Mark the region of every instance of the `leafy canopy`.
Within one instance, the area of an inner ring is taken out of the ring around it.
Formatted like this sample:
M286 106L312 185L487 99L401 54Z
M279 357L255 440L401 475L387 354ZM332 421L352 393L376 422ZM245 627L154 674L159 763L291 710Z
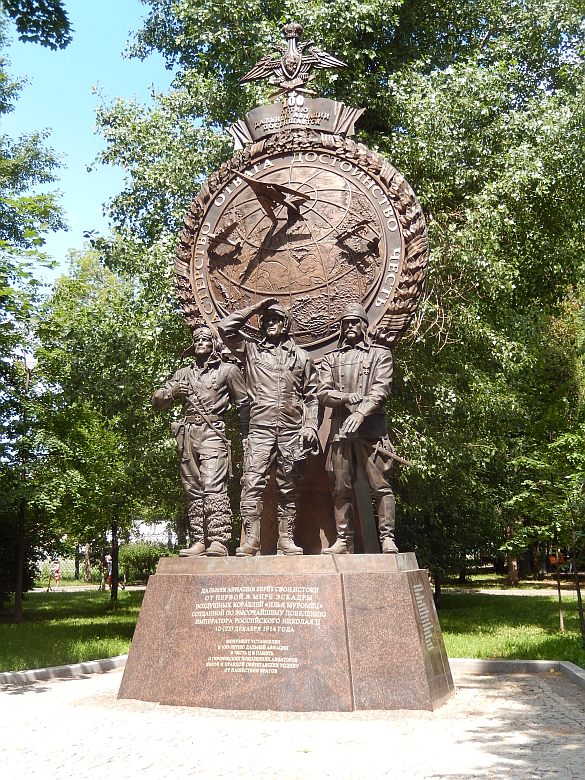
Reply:
M402 534L436 570L452 565L470 549L491 549L527 528L524 540L541 537L533 512L513 497L521 494L525 480L534 477L529 460L554 467L552 441L573 441L583 416L582 352L576 340L565 338L573 326L571 307L582 310L585 159L584 29L581 3L574 0L416 0L304 0L228 2L224 0L147 0L148 15L129 52L140 59L157 50L176 73L169 93L156 95L150 108L119 99L98 111L98 122L108 146L101 159L126 170L125 188L109 205L118 238L98 245L107 265L139 281L151 300L173 309L170 279L175 237L189 200L203 179L232 153L227 126L266 98L270 87L256 83L240 86L237 80L279 40L281 24L293 18L305 24L305 35L346 63L348 68L317 73L316 91L368 110L359 124L358 139L381 152L407 177L424 206L433 250L426 293L411 333L397 349L397 377L388 415L398 447L416 466L398 476ZM535 482L544 491L541 474Z

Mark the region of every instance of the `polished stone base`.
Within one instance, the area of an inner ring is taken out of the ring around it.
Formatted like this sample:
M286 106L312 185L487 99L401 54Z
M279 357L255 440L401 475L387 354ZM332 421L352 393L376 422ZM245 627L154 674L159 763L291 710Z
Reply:
M302 711L350 711L355 710L436 709L455 691L426 572L419 569L414 553L391 555L309 556L258 556L254 558L164 558L149 581L118 697L179 705L226 709Z

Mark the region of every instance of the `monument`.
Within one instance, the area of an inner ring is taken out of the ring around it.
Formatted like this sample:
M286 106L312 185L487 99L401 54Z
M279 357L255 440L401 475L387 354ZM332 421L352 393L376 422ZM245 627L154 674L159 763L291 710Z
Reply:
M255 108L230 129L238 152L202 185L186 217L176 258L176 287L183 312L193 332L208 327L242 360L250 411L241 508L244 532L236 558L205 552L201 544L181 558L162 558L147 590L118 696L171 704L220 708L296 710L436 709L454 692L453 684L426 572L419 569L414 553L399 553L394 540L394 497L388 474L397 457L387 435L385 405L392 381L392 347L407 329L421 296L428 256L426 228L421 208L406 180L390 163L351 138L362 110L314 95L312 70L345 65L302 37L303 27L291 22L283 27L285 43L276 45L241 81L267 78L275 88L271 104ZM264 494L272 468L277 498L271 502ZM278 541L267 539L278 517ZM371 492L377 501L377 526L374 522Z

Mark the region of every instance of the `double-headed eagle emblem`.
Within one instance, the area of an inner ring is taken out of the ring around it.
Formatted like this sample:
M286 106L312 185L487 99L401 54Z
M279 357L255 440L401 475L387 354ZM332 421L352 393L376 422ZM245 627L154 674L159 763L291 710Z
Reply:
M310 73L313 68L319 69L345 67L344 63L315 46L312 40L299 41L304 29L300 24L291 22L284 25L282 30L286 43L274 44L273 49L280 53L281 57L265 56L241 79L240 83L263 79L268 79L269 83L278 87L277 91L271 95L271 99L276 99L286 94L294 103L295 93L316 94L306 86L315 77Z

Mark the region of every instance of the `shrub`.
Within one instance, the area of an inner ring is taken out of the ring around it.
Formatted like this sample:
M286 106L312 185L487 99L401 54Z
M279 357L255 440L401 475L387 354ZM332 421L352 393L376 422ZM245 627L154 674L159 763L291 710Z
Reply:
M134 581L145 583L150 575L155 572L159 559L170 554L167 546L162 544L145 542L134 542L120 546L119 551L119 565L120 573L123 573L127 582Z

